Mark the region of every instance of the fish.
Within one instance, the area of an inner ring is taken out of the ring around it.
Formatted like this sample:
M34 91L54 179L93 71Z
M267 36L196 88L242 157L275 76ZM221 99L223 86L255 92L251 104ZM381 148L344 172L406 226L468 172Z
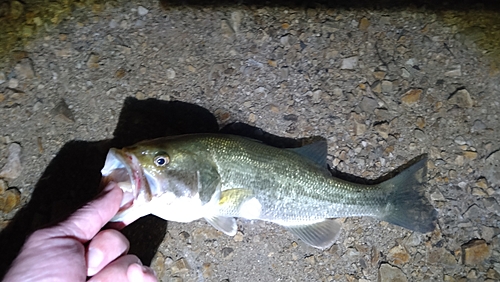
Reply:
M425 195L425 182L427 171L426 156L390 179L374 185L353 183L333 177L327 166L327 143L325 139L297 148L286 149L270 146L256 140L241 136L225 134L190 134L143 141L124 149L110 148L102 172L104 182L115 181L124 192L122 206L112 221L128 224L145 215L152 214L169 221L183 222L187 223L203 218L216 229L230 236L234 236L238 230L236 218L266 221L281 225L309 245L321 249L326 249L335 243L339 236L342 225L334 218L358 216L368 216L421 233L434 231L437 212Z

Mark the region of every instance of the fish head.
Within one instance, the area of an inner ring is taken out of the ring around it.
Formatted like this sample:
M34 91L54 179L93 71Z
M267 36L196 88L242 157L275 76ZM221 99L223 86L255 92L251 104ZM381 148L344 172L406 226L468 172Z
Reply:
M182 222L189 222L201 217L203 204L200 199L199 191L200 185L200 172L195 169L194 157L192 152L177 147L166 140L162 139L142 142L130 147L119 149L113 148L109 150L104 166L101 172L103 176L103 182L115 181L124 193L120 209L115 217L111 221L122 222L127 225L139 218L148 214L154 214L167 220Z

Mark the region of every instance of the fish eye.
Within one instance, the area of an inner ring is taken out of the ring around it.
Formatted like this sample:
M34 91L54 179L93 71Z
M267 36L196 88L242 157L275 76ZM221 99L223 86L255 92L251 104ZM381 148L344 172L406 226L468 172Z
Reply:
M167 156L163 156L163 155L161 156L156 156L154 159L154 164L157 166L161 167L167 165L169 162L169 157Z

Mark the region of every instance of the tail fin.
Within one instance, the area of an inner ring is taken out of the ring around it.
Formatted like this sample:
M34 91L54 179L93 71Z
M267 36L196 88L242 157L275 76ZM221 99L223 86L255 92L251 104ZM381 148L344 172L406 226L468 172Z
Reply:
M437 212L424 195L424 184L427 172L427 165L426 167L427 156L420 160L396 176L380 184L380 187L388 191L388 203L385 212L379 218L390 223L415 231L423 233L429 232L435 230L435 221L437 217Z

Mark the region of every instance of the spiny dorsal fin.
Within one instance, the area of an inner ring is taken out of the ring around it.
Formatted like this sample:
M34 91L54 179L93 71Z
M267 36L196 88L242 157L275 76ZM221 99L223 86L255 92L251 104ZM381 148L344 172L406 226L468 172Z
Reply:
M320 167L325 168L327 167L327 140L321 140L298 148L292 148L286 149L296 153L312 161L320 166Z

